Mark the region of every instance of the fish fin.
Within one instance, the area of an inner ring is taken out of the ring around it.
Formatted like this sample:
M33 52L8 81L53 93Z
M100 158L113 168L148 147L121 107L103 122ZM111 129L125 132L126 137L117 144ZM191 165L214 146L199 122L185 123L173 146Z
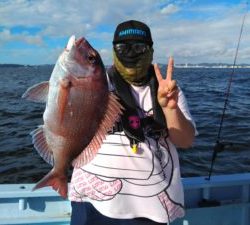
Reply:
M67 198L68 186L67 180L67 176L63 175L61 175L59 176L53 169L44 177L33 187L32 191L34 191L43 187L50 186L56 191L64 198Z
M36 130L32 131L30 134L32 137L32 143L33 143L35 148L37 151L45 161L53 166L54 162L53 154L49 147L47 143L46 138L44 134L44 131L43 126L39 126Z
M38 102L46 102L47 100L49 88L49 82L47 81L45 81L38 84L34 85L26 90L26 92L21 97L31 101Z
M118 97L111 93L110 93L106 112L102 121L95 135L89 144L71 164L75 167L80 167L86 164L92 160L97 153L102 143L106 136L107 132L111 130L116 122L119 120L121 114L124 109L123 107L118 100Z

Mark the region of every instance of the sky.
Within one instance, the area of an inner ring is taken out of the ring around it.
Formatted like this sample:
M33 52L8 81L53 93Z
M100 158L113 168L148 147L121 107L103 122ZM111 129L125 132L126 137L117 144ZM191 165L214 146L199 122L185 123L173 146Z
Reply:
M173 56L176 63L233 63L244 14L246 18L238 55L237 64L250 63L250 22L249 7L245 1L239 0L128 0L94 0L90 1L84 0L0 0L0 63L11 63L33 65L54 64L66 45L70 36L74 35L78 38L84 36L100 54L105 65L110 65L112 61L112 46L113 34L117 25L125 20L139 20L145 23L150 27L154 43L154 62L161 63L166 63L169 56Z

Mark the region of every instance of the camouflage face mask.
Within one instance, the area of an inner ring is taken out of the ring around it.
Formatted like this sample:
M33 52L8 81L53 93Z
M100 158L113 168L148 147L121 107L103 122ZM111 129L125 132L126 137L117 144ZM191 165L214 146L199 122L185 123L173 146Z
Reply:
M128 67L124 66L122 62L120 61L115 52L114 50L113 52L114 60L114 64L116 68L126 82L127 82L134 85L139 86L143 85L147 79L147 75L148 69L152 62L153 58L153 48L151 48L143 54L138 58L137 57L137 61L133 67Z

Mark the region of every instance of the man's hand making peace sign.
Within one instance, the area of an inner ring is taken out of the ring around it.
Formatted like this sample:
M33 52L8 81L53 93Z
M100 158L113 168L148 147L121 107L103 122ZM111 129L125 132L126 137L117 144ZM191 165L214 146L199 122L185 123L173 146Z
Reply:
M186 118L180 109L178 105L178 95L180 90L178 89L176 81L172 80L174 64L174 61L172 57L169 58L168 66L166 74L166 78L164 79L157 64L154 65L155 73L159 84L157 97L160 105L161 106L165 116L170 140L177 146L183 148L187 148L191 146L193 142L194 138L195 132L194 128L190 121L186 119Z
M159 84L158 91L158 101L161 107L164 108L166 107L170 109L173 109L177 107L178 97L178 89L177 84L175 80L172 80L173 71L174 67L174 61L172 57L169 58L169 60L166 75L166 79L163 78L161 74L160 70L157 64L154 64L155 73Z

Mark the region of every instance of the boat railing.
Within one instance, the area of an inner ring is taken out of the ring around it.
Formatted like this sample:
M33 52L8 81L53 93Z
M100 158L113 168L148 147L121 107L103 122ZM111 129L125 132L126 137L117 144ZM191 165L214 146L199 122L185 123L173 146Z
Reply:
M178 219L172 225L250 225L250 172L243 174L239 174L212 176L209 181L204 177L195 177L183 178L184 189L185 193L185 202L186 214L184 218ZM48 187L33 191L34 184L0 184L0 224L3 225L17 224L30 225L69 225L71 210L71 206L69 201L60 197L57 192Z

